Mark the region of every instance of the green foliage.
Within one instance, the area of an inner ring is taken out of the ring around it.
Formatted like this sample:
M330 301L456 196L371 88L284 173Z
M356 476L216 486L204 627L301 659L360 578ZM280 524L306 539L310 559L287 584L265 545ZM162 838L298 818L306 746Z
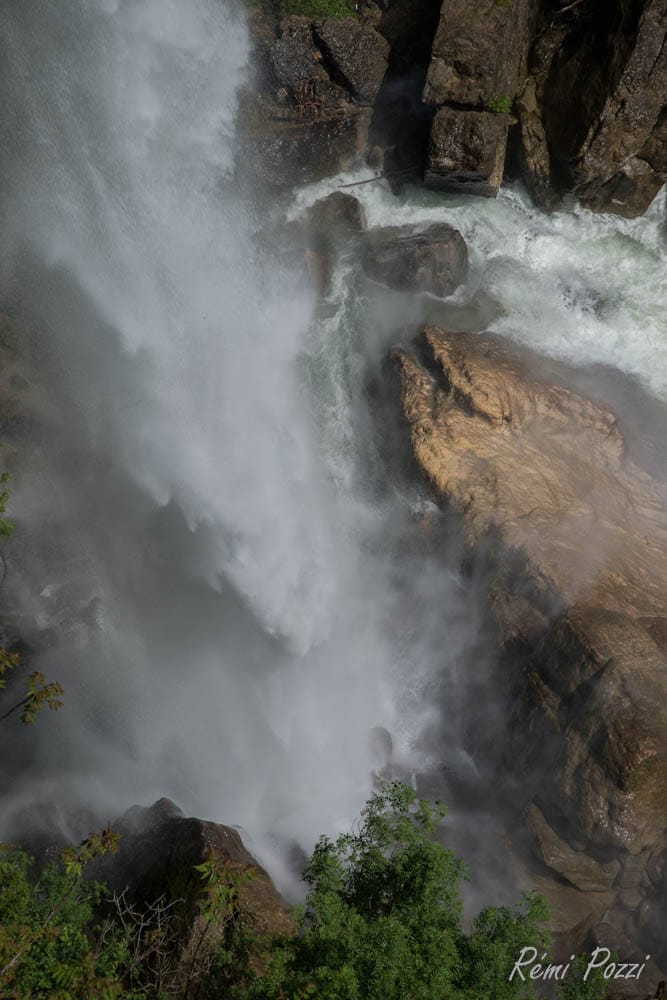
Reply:
M85 866L97 857L107 854L113 854L117 853L120 839L120 835L115 833L108 826L99 834L92 834L75 847L67 847L61 851L61 860L66 874L72 877L77 877L81 875Z
M589 956L581 955L574 962L567 977L561 983L557 992L557 1000L604 1000L607 992L607 983L604 978L602 969L594 969L585 982L584 977L589 961ZM612 956L611 961L615 961L615 956Z
M514 0L495 0L497 6L505 8L511 8Z
M253 976L251 965L256 942L252 928L247 925L241 903L244 888L252 881L253 873L248 870L238 869L214 857L195 867L203 882L205 893L199 904L201 920L198 937L194 945L188 973L188 983L198 983L199 993L202 997L229 996L233 988L248 981Z
M48 864L40 871L34 861L24 853L4 844L0 853L0 995L20 1000L108 1000L121 997L135 999L121 987L118 974L123 957L115 946L111 936L95 935L93 921L94 909L104 895L104 888L97 883L83 881L79 864ZM117 839L106 831L99 837L89 838L73 852L82 863L115 848Z
M471 934L462 943L462 976L460 982L466 1000L486 1000L491 997L500 999L526 995L531 997L533 992L525 993L525 986L515 979L511 984L508 980L513 967L523 947L535 947L540 954L547 950L550 937L544 926L549 916L549 909L544 900L535 893L524 893L519 906L513 909L508 907L486 908L474 920Z
M275 1000L312 996L320 1000L435 1000L488 1000L512 1000L535 994L520 982L509 982L509 974L522 946L546 944L547 906L535 895L526 895L518 908L487 909L480 914L468 934L462 928L461 880L467 877L463 863L434 838L445 809L418 800L410 788L394 782L369 800L357 829L334 840L321 838L304 873L309 890L305 906L298 915L299 934L289 940L275 941L265 957L265 972L252 985L232 995L253 1000Z
M0 690L5 688L7 683L6 676L9 672L17 668L20 661L20 656L16 653L11 653L4 648L0 648Z
M26 725L32 725L39 713L45 705L50 709L56 711L62 707L63 687L57 682L47 682L43 674L37 671L30 674L25 695L9 709L0 715L0 721L3 721L20 709L20 719ZM18 654L9 652L5 649L0 649L0 691L6 687L6 674L18 667L20 660Z
M548 951L548 907L536 893L525 893L517 907L489 907L480 912L468 930L463 926L460 884L467 876L463 863L438 840L444 807L418 800L411 789L395 781L370 799L353 831L334 840L321 837L306 868L307 898L296 914L297 934L281 937L262 935L244 905L244 892L251 875L244 869L212 858L195 867L203 887L196 921L188 920L186 950L178 900L160 901L140 911L120 896L110 900L103 886L83 880L83 870L91 859L116 850L118 838L108 829L63 852L60 865L49 865L40 873L27 855L6 846L0 854L0 996L20 1000L152 1000L348 1000L535 1000L534 983L509 976L523 948L532 947L541 956ZM582 981L587 959L581 956L558 990L557 1000L603 1000L606 985L600 972ZM103 924L96 923L97 906L103 899L112 912Z
M512 98L502 95L494 98L489 102L488 109L489 110L495 113L502 114L506 114L510 113L512 106Z
M298 15L316 19L333 18L337 19L357 15L353 0L250 0L250 5L263 8L268 14L278 19L292 15Z

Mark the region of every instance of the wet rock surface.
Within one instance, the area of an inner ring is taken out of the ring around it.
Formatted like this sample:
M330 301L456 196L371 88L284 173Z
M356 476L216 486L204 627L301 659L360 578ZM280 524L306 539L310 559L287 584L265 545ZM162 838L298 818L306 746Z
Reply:
M508 115L482 111L462 111L444 107L437 112L432 127L425 176L425 185L429 188L457 193L468 193L486 197L495 197L502 183L509 124Z
M541 18L530 59L528 90L536 96L532 107L520 106L522 173L538 204L544 204L564 191L572 191L584 204L595 210L634 216L643 214L667 178L666 108L667 102L667 3L663 0L637 0L628 4L581 4L574 13ZM545 161L548 165L549 181L545 184Z
M467 542L487 567L488 593L506 669L514 690L513 749L504 763L522 784L528 844L538 867L525 877L555 905L553 927L561 936L563 948L581 946L600 922L665 963L665 951L656 917L664 889L665 823L667 806L667 661L662 643L667 587L667 487L633 462L613 411L606 405L574 390L566 369L489 334L451 334L434 327L425 329L417 355L404 350L395 354L402 381L403 409L408 422L416 461L438 494L462 515Z
M466 0L444 0L423 95L424 101L438 108L432 127L425 176L426 186L495 197L502 181L508 137L508 112L523 80L530 41L530 25L533 3L529 0L516 0L511 4L500 4L495 0L483 0L472 13Z
M257 72L252 83L243 93L241 118L246 147L252 155L244 168L263 184L271 188L286 187L319 179L343 169L351 163L367 145L373 104L386 73L389 45L375 29L356 18L316 20L292 15L274 25L257 15L253 25Z
M433 41L431 59L423 97L427 102L437 105L447 104L481 109L489 106L493 100L501 96L513 97L523 78L530 39L529 22L532 7L531 0L515 0L510 4L501 4L494 0L479 0L473 12L467 0L443 0L440 21Z
M435 224L419 229L408 227L389 227L373 230L367 234L363 254L363 263L366 273L373 279L396 289L411 291L425 291L443 297L451 294L465 281L467 273L467 250L465 242L458 231L446 224Z
M406 179L423 179L427 187L495 196L507 170L519 172L537 204L548 209L569 193L593 210L635 216L644 213L667 178L667 0L585 1L567 5L537 0L484 0L473 9L463 0L380 3L364 0L356 17L318 20L292 16L277 24L259 16L252 23L260 73L245 95L245 124L258 160L251 168L263 183L274 188L314 180L337 172L372 152L397 192Z

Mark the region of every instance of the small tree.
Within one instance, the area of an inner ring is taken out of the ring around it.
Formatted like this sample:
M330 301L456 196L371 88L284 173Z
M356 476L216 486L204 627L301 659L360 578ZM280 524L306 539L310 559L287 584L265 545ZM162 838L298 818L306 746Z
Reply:
M523 946L546 948L548 908L538 895L526 893L517 908L487 908L479 914L468 933L462 927L461 881L468 876L464 864L433 837L446 812L442 806L418 801L413 790L399 783L393 783L370 799L355 830L336 839L321 838L304 873L310 891L298 917L299 933L293 939L272 942L266 957L266 972L251 985L233 995L254 1000L294 1000L311 996L320 1000L514 1000L535 996L532 984L508 978Z
M75 848L68 848L62 854L60 865L52 862L41 869L23 852L5 844L0 854L0 996L20 1000L90 1000L94 997L104 1000L120 997L132 1000L120 984L118 973L125 957L114 941L91 933L94 908L104 894L104 886L82 879L83 868L93 858L117 849L118 836L106 829L102 834L90 837Z

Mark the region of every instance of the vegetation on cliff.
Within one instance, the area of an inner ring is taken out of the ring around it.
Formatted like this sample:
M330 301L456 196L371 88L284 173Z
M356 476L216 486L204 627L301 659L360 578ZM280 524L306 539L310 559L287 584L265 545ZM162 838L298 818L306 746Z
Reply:
M269 15L278 19L294 15L318 19L325 18L341 18L356 15L355 4L350 0L248 0L249 7L261 9Z
M307 899L296 915L297 934L269 937L243 915L243 876L212 861L196 867L203 888L197 926L184 949L173 900L165 899L142 913L122 896L110 897L101 884L84 879L83 866L97 855L115 851L118 842L109 830L64 853L60 863L40 866L17 850L6 848L0 863L0 990L16 1000L99 1000L179 997L242 1000L438 1000L521 1000L535 996L532 983L509 976L522 948L533 945L541 953L548 948L547 906L536 894L525 894L517 908L490 907L478 914L469 930L463 926L460 884L467 874L463 863L436 837L444 809L419 800L407 786L394 782L371 798L354 830L335 839L321 838L306 868ZM575 976L560 988L566 1000L598 1000L605 995L602 980L579 982Z

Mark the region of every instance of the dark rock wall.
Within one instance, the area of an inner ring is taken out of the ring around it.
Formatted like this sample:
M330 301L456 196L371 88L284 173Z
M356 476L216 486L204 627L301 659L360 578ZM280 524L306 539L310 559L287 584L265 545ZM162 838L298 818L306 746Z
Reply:
M549 209L570 192L589 208L631 216L644 213L667 178L667 0L481 0L473 7L465 0L395 0L389 3L362 0L357 18L318 20L292 17L273 25L258 15L253 23L258 56L256 85L246 94L243 121L255 151L253 169L264 185L283 187L316 179L348 167L364 155L385 174L396 191L405 180L424 181L427 187L495 196L507 172L519 171L537 205Z
M535 93L532 109L519 108L522 132L524 178L540 204L571 190L589 208L631 216L643 214L667 178L667 158L665 124L667 101L667 2L663 0L585 0L569 15L543 12L530 60L529 92ZM536 178L530 162L549 160L550 185ZM531 117L537 113L544 128L540 138L529 134Z

